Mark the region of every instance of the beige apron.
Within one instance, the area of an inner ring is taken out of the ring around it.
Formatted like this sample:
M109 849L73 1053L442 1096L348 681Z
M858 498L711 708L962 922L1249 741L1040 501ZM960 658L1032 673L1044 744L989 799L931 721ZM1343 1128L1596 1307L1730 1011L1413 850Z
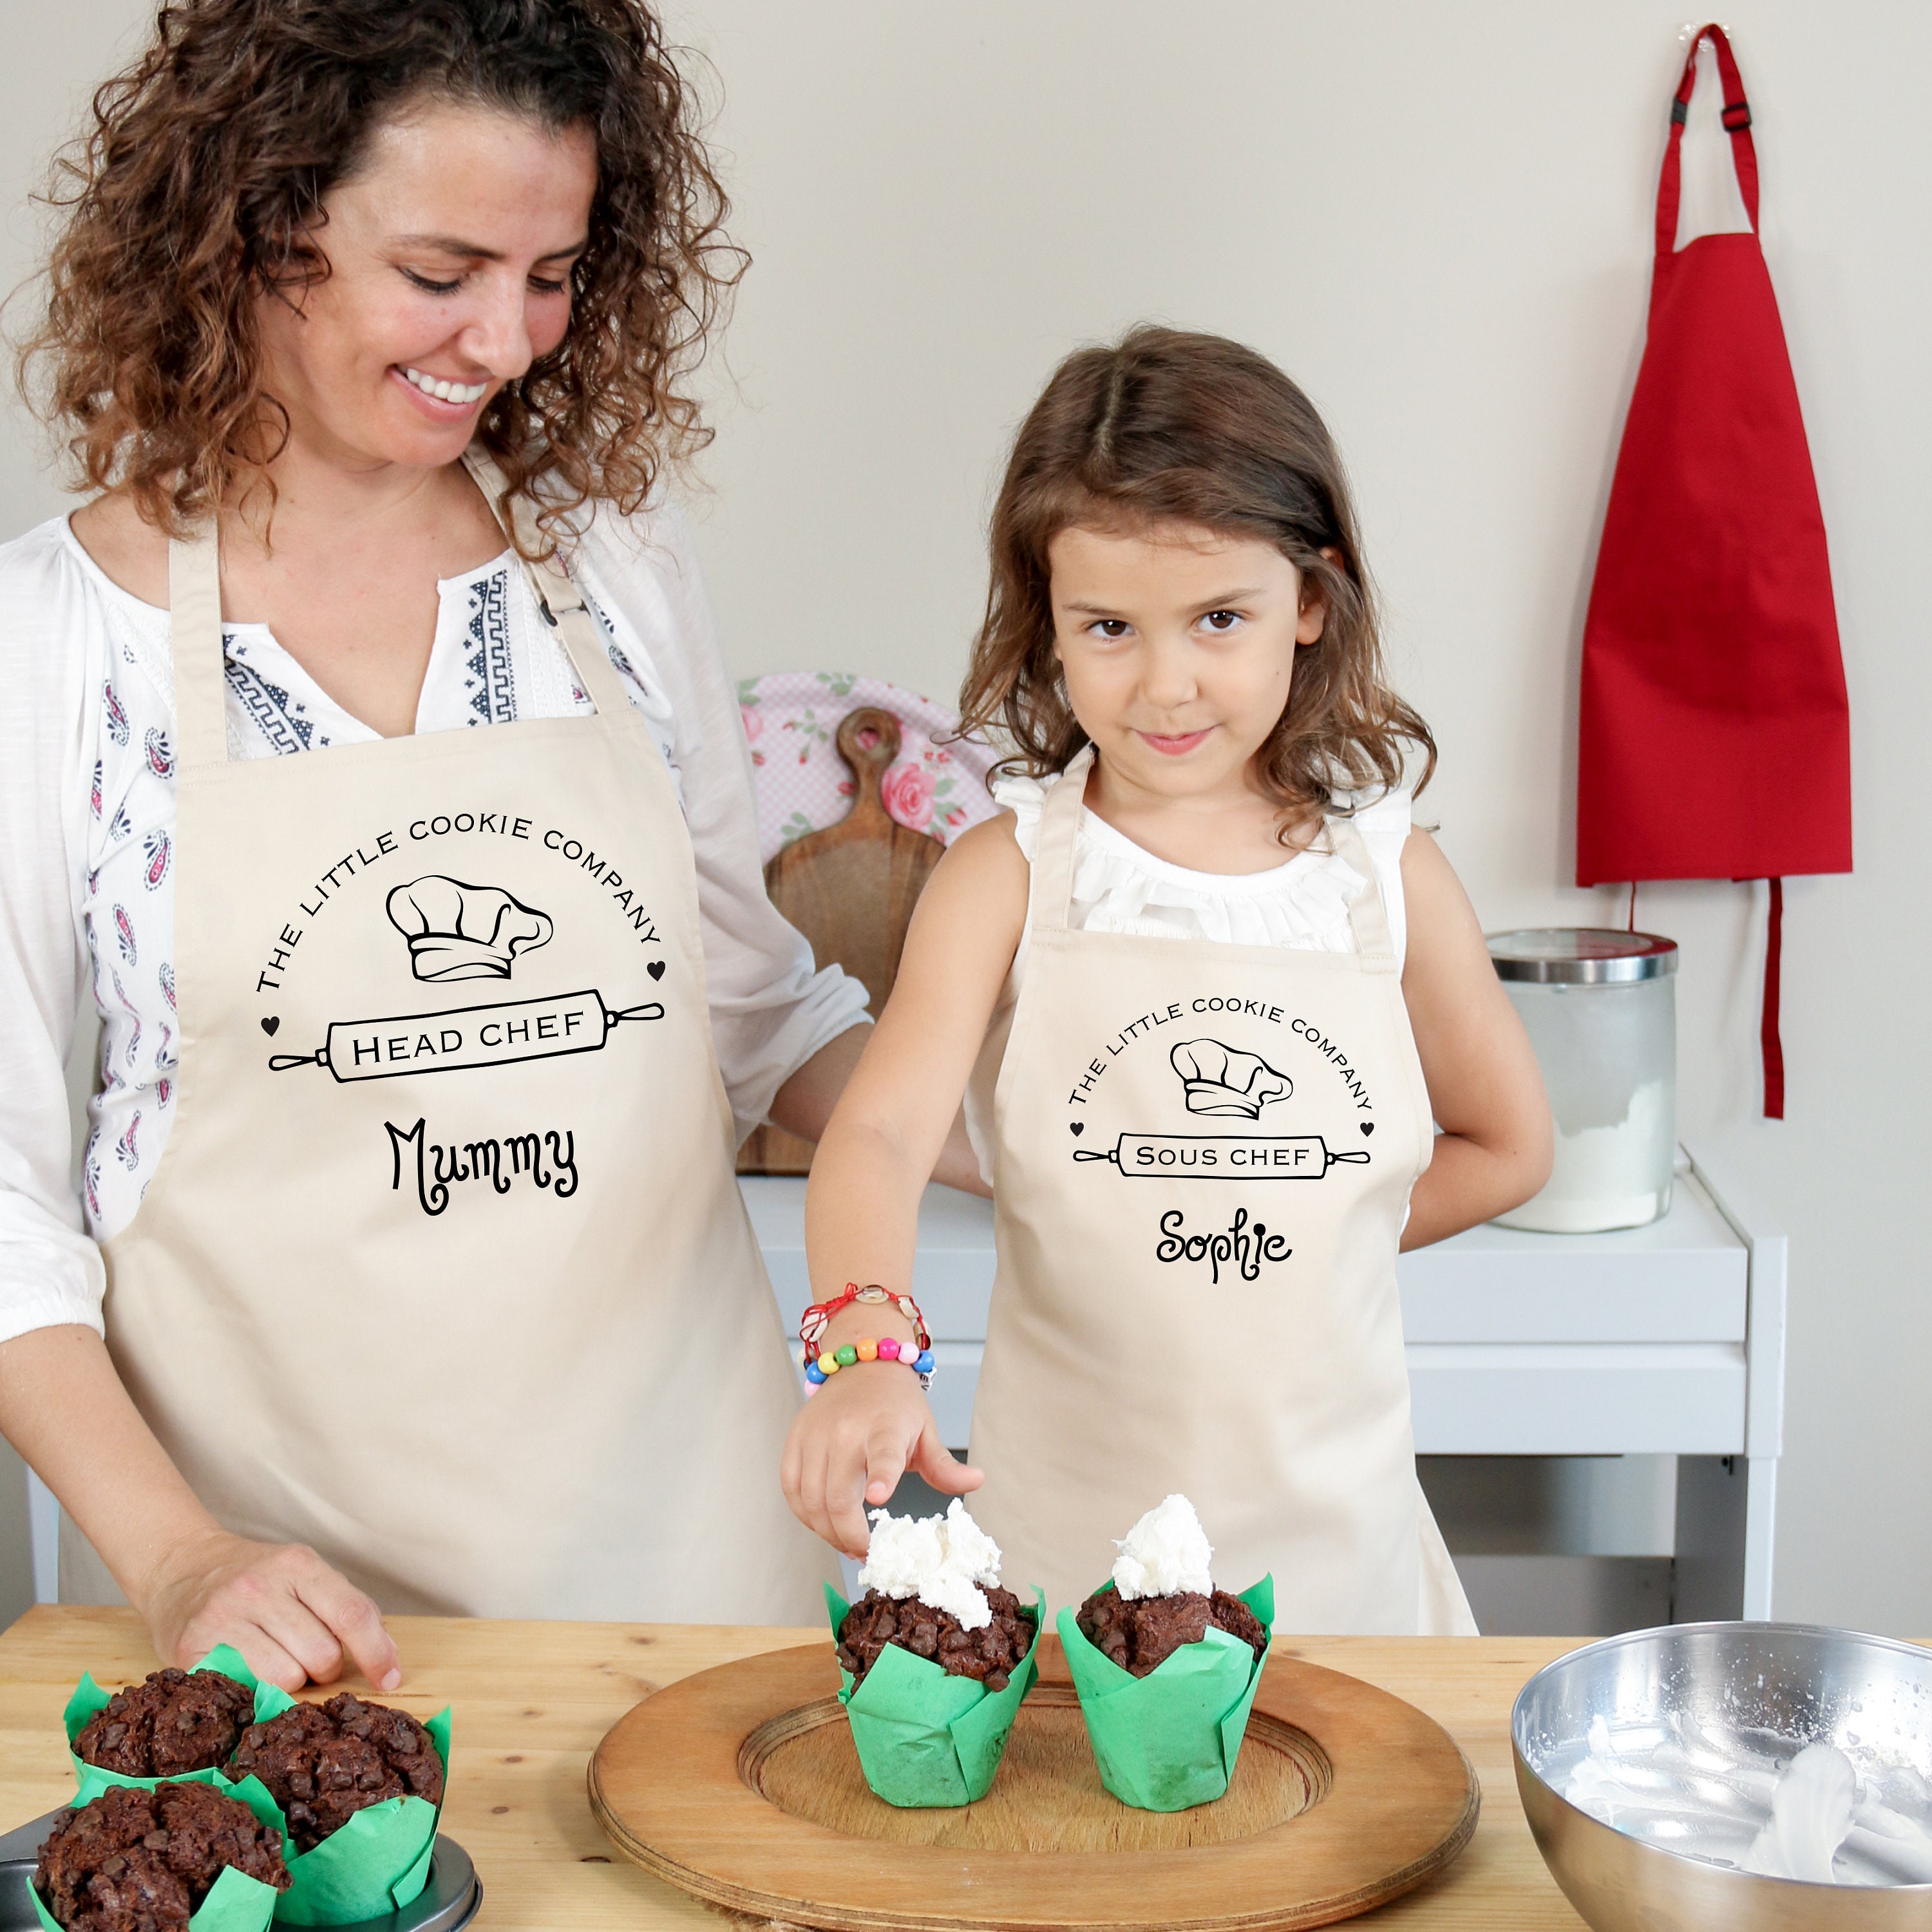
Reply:
M733 1174L734 1128L711 1039L692 850L664 759L623 691L581 600L554 566L530 574L596 714L457 730L253 761L227 758L217 550L212 536L170 553L179 760L176 962L181 1031L178 1115L134 1222L108 1246L107 1342L134 1400L199 1496L226 1527L254 1538L310 1544L392 1612L756 1623L810 1622L830 1558L783 1502L777 1468L798 1396L775 1303ZM62 1596L112 1594L100 1560L69 1530ZM493 505L501 478L472 463Z
M1171 1491L1192 1499L1214 1545L1216 1582L1239 1590L1273 1571L1280 1630L1299 1633L1472 1633L1476 1628L1416 1478L1395 1262L1409 1192L1430 1156L1432 1121L1372 865L1351 824L1328 822L1335 848L1366 883L1349 913L1358 951L1338 954L1074 930L1068 925L1076 838L1091 752L1084 752L1046 797L1031 875L1028 955L992 1098L998 1268L970 1449L987 1479L972 1508L1004 1549L1004 1574L1017 1586L1043 1585L1050 1606L1075 1605L1110 1572L1116 1539Z

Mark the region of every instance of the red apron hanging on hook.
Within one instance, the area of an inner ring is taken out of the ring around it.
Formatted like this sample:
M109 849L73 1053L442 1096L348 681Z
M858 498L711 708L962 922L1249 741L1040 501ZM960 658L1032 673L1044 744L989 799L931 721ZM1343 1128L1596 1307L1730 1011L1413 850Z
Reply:
M1616 470L1586 626L1582 674L1576 878L1579 885L1667 878L1768 879L1771 893L1762 1028L1766 1114L1783 1118L1784 1079L1777 1018L1783 877L1851 870L1849 721L1823 524L1784 337L1758 236L1758 179L1750 111L1726 35L1712 24L1693 40L1673 107L1656 206L1656 251L1646 344ZM1712 40L1724 85L1724 118L1751 232L1706 235L1676 250L1682 134L1705 38Z

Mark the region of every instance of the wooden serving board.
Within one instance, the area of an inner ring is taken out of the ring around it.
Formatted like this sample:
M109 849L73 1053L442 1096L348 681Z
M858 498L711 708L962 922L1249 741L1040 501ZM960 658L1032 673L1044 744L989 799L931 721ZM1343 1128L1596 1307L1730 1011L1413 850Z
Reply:
M958 1810L900 1811L866 1790L836 1693L838 1676L830 1641L734 1662L681 1680L640 1703L608 1732L591 1761L587 1779L592 1811L620 1851L686 1893L732 1911L785 1924L905 1932L1135 1931L1154 1927L1248 1932L1324 1924L1366 1911L1419 1886L1453 1861L1474 1834L1480 1803L1475 1773L1448 1734L1412 1705L1360 1680L1277 1654L1267 1664L1233 1784L1216 1804L1166 1815L1124 1807L1101 1786L1057 1638L1040 1646L1040 1682L1022 1706L1004 1762L986 1799Z
M854 804L849 815L833 826L807 833L777 853L764 870L767 894L778 910L811 944L818 965L836 963L866 986L873 1018L881 1015L896 974L914 907L945 849L937 840L894 820L882 802L881 782L898 755L902 737L899 719L885 709L863 706L847 714L836 730L835 747L854 777ZM814 1144L771 1126L761 1126L748 1138L737 1163L740 1172L804 1174L809 1171Z

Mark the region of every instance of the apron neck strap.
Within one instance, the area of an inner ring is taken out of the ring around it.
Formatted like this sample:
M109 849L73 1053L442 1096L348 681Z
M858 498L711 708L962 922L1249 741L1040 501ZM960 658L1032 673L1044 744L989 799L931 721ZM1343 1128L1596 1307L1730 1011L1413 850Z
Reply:
M1082 748L1048 790L1044 800L1031 873L1028 923L1034 931L1066 929L1069 922L1078 831L1088 777L1095 756L1090 743Z
M175 698L176 750L183 769L220 765L226 761L225 663L221 621L218 543L212 522L184 540L171 540L169 547L171 652Z
M219 765L226 762L225 663L221 624L219 548L212 522L187 538L170 542L169 553L171 642L178 756L184 766ZM580 689L588 694L598 714L616 720L628 716L624 689L584 598L552 557L538 563L521 558L526 577L542 616L556 629ZM514 546L518 531L536 548L535 517L526 500L518 499L511 508L515 529L504 514L508 486L492 458L474 448L463 459Z
M1352 818L1335 816L1325 818L1324 823L1333 850L1364 880L1364 886L1350 905L1348 916L1358 955L1366 971L1392 972L1396 968L1393 938L1375 865Z
M1666 149L1662 167L1656 208L1655 249L1659 257L1674 254L1681 198L1681 147L1689 105L1696 86L1698 52L1706 38L1712 40L1717 58L1724 95L1723 124L1730 136L1737 178L1753 232L1757 232L1759 219L1759 177L1754 147L1750 133L1751 116L1739 72L1726 33L1714 22L1704 27L1691 40L1680 84L1674 97Z
M534 507L526 496L512 496L507 480L493 457L479 446L472 445L462 460L518 555L541 616L556 632L580 688L590 697L598 714L620 720L627 716L623 688L583 596L564 572L554 548L549 555L536 562L524 553L541 549L544 541L537 526Z

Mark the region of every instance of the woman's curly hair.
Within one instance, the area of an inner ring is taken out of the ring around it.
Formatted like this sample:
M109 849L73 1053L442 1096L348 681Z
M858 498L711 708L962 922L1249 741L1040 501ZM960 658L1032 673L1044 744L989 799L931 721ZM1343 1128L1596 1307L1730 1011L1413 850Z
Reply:
M1344 468L1325 425L1306 394L1262 355L1225 338L1142 325L1112 346L1084 348L1064 360L1020 428L991 520L992 578L986 609L962 692L962 730L1001 733L1016 748L1004 765L1036 777L1063 771L1088 740L1072 712L1054 647L1048 545L1067 526L1136 530L1174 524L1268 543L1294 565L1326 608L1320 640L1298 650L1287 706L1255 760L1266 794L1282 808L1284 841L1311 812L1349 812L1338 793L1401 782L1406 742L1425 754L1420 790L1433 773L1437 751L1427 725L1386 683L1377 614Z
M80 488L125 488L146 520L174 536L260 487L288 430L282 407L263 392L256 304L264 291L295 298L329 272L319 243L325 196L356 170L383 118L421 97L478 103L595 134L599 171L586 251L573 267L572 322L562 344L493 398L478 431L516 488L538 496L547 526L594 499L632 512L646 501L663 466L700 448L710 435L686 383L747 259L722 232L729 206L700 137L698 106L644 0L165 0L147 50L94 94L92 129L58 160L49 200L65 217L48 262L46 311L18 354L21 389L66 435Z

